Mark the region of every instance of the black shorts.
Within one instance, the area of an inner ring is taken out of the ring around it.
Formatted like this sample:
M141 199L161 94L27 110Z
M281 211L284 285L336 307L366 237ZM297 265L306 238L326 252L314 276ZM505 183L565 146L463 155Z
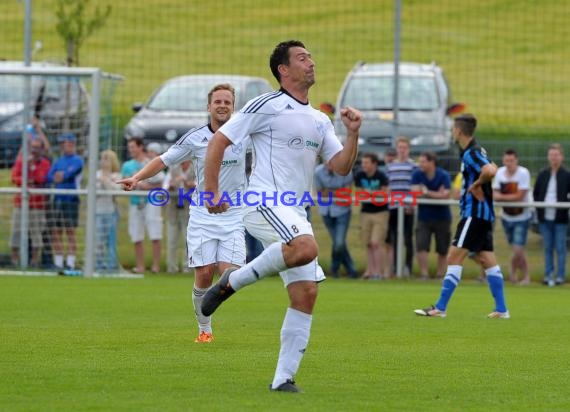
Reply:
M78 226L79 214L79 202L72 202L59 200L55 200L52 205L51 212L53 227L64 228L75 228Z
M419 252L424 251L429 252L430 248L432 233L435 238L436 251L438 255L447 255L451 238L451 221L447 220L439 220L437 221L418 221L416 228L416 250Z
M457 247L467 249L472 252L489 251L494 251L493 244L493 226L491 222L486 220L471 217L469 218L462 218L458 225L452 244Z

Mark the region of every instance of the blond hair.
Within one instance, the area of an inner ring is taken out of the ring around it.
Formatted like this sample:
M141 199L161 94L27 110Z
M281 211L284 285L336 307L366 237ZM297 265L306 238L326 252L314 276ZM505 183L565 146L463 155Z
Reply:
M120 169L118 158L116 153L112 150L105 150L101 152L101 157L104 158L108 158L109 161L111 166L111 172L114 173L118 173Z

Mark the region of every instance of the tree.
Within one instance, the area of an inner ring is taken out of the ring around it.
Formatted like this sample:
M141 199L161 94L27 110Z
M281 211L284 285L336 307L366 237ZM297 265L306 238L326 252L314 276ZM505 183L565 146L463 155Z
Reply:
M80 66L79 54L80 50L87 38L97 30L104 26L111 12L112 6L108 5L103 9L96 5L90 20L87 15L87 10L90 0L57 0L57 5L55 13L57 19L56 30L59 35L63 40L66 51L66 60L67 66Z

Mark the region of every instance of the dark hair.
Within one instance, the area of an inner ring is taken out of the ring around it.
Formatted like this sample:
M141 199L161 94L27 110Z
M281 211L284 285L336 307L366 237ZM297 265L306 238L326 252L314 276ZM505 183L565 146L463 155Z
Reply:
M462 114L454 119L455 127L459 128L464 135L469 136L473 136L477 126L477 120L474 115L469 113L464 113L466 114Z
M221 84L216 85L209 91L208 96L208 104L212 103L211 102L213 93L220 90L225 90L229 91L232 95L233 99L233 103L235 103L235 90L233 86L232 86L228 83L223 83Z
M301 41L295 40L288 40L280 43L276 46L271 55L269 61L270 68L273 75L277 80L280 84L280 74L278 68L280 64L289 65L289 49L293 47L300 47L305 48L305 45Z
M516 150L514 149L508 149L506 150L505 150L503 154L506 155L512 155L516 157L517 158L518 158L518 154Z
M367 152L362 155L362 159L367 158L372 162L376 164L379 164L379 160L378 157L375 153Z
M437 157L435 153L434 152L426 151L428 152L423 152L420 156L425 158L427 161L432 162L437 165Z
M132 142L131 141L135 142L136 145L140 147L140 146L144 146L144 142L143 138L139 137L133 137L129 139L128 142Z

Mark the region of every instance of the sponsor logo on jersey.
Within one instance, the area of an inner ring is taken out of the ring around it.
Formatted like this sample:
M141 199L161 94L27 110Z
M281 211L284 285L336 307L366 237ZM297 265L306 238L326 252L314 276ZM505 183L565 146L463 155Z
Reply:
M291 149L298 150L302 150L304 146L304 141L303 137L297 136L292 138L288 141L288 147Z
M237 159L231 159L229 160L222 160L221 162L221 166L230 166L239 164Z

